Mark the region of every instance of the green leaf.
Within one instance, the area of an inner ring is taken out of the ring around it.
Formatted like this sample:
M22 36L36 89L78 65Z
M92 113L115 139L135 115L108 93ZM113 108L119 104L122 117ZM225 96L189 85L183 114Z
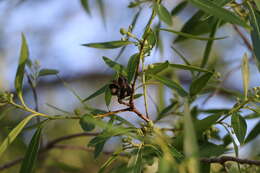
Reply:
M251 38L252 40L254 53L256 57L257 67L258 65L258 69L260 72L260 49L258 47L260 44L260 12L256 10L253 9L249 2L248 1L249 17L250 23L253 28L253 30L251 30Z
M217 120L221 117L222 113L218 113L220 114L216 114L210 115L207 117L201 120L196 121L194 125L196 132L197 135L201 135L204 131L208 129L217 122Z
M39 76L55 75L59 73L59 71L54 69L41 69L39 72Z
M208 0L187 0L190 2L195 6L207 13L214 16L227 22L229 22L233 24L237 24L244 27L249 29L251 27L247 25L247 23L231 12L224 8L222 8L213 2Z
M188 2L187 1L183 1L179 3L171 12L171 16L175 16L181 12L188 4Z
M248 92L250 76L248 75L250 75L249 72L248 57L246 53L245 52L242 62L242 73L243 81L244 95L244 99L247 100Z
M172 109L177 103L177 101L173 101L171 104L166 107L161 111L156 119L156 121L157 121L165 117L166 115L167 117L167 113L172 110Z
M88 0L81 0L81 4L84 9L86 12L86 13L90 15L90 12Z
M102 87L89 96L82 101L85 102L99 95L103 94L106 90L108 86L109 85L106 85Z
M103 0L96 0L100 13L105 27L106 27L106 20L105 7L104 9L105 5Z
M208 40L206 46L206 47L204 51L203 58L201 62L201 66L199 67L203 67L201 68L205 67L207 63L212 49L213 43L215 41L211 40ZM213 20L212 28L211 32L209 36L212 37L214 37L216 33L218 27L220 23L221 22L217 19L215 20Z
M101 153L103 149L106 142L106 140L102 142L95 145L94 148L95 146L94 153L94 158L97 158Z
M164 70L168 68L169 64L169 62L167 61L163 63L157 63L151 64L149 65L147 70L145 70L145 72L147 75L152 74L157 74Z
M129 83L131 82L133 78L136 71L137 65L138 67L139 59L139 55L138 53L133 55L132 55L129 60L128 63L126 71L127 71L127 78Z
M24 34L22 34L22 43L20 53L19 63L18 66L15 79L15 87L18 95L20 95L22 94L23 80L25 71L25 67L27 60L29 57L29 51L26 39Z
M254 0L255 3L259 11L260 11L260 1L258 0Z
M112 49L117 48L131 44L133 44L133 42L129 41L124 41L119 40L119 41L103 42L97 43L93 43L83 44L82 46L90 47L94 48L105 49Z
M85 115L84 115L81 117L79 122L81 127L84 131L90 131L94 129L95 127L96 126L92 123L88 122L88 118L87 117L92 115L87 114Z
M107 107L110 105L112 96L111 92L109 87L107 87L105 93L105 102Z
M234 131L238 140L241 143L239 144L243 144L244 142L245 137L247 130L247 124L245 120L240 114L236 113L234 113L231 118L231 124Z
M34 135L31 140L27 150L21 166L20 173L32 173L36 162L40 145L41 135L41 127L39 127L34 134Z
M15 139L20 133L24 127L33 117L37 116L39 116L34 114L32 115L31 115L27 117L18 124L8 135L4 140L0 146L0 158L4 152L7 148Z
M199 158L198 160L199 154L199 150L196 137L195 131L192 119L190 113L190 109L188 103L188 101L187 98L184 104L184 153L188 160L187 164L188 166L188 170L192 171L194 173L199 173L199 167L200 169L199 162Z
M172 17L168 10L161 4L155 3L155 10L158 15L160 20L164 22L168 25L172 25Z
M150 75L153 79L157 80L165 85L170 88L176 90L179 95L183 97L187 96L188 94L182 87L181 85L176 82L173 81L166 78L162 76L150 74L149 77Z
M178 54L180 58L184 61L186 65L191 65L187 58L179 51L174 47L172 45L171 47L173 50L174 51Z
M182 32L187 33L194 35L199 35L209 33L211 30L212 32L213 23L216 19L217 18L212 16L210 17L205 17L206 14L201 10L200 10L194 14L184 25L181 30ZM220 0L216 1L211 1L213 2L220 7L224 6L225 5L231 1L232 0ZM177 42L185 40L187 38L180 36L178 36L175 40L174 42ZM226 23L223 21L221 21L220 26L221 26Z
M185 70L193 71L204 72L213 74L213 72L209 71L209 70L194 66L190 65L176 64L169 64L169 67L180 69Z
M205 73L205 74L194 80L192 82L190 86L190 94L191 96L195 96L195 95L199 94L206 85L211 77L212 77L213 73Z
M107 167L113 163L117 158L122 151L120 148L119 150L113 153L112 156L110 156L108 160L103 164L98 172L99 173L103 173Z
M216 37L218 38L210 37L211 38L196 36L197 35L193 35L186 33L185 33L171 29L161 28L159 29L161 30L169 32L185 37L192 39L201 40L218 40L227 38L227 36L223 37Z
M251 141L257 137L259 135L260 131L260 121L258 121L258 122L253 128L248 135L245 140L245 143L247 143Z
M142 173L142 165L143 167L142 160L142 148L141 145L138 149L137 153L130 158L128 163L128 167L132 169L130 170L133 170L133 173Z
M119 74L123 74L121 75L127 76L126 71L123 65L119 64L104 56L103 55L103 59L106 64L111 68L117 72Z

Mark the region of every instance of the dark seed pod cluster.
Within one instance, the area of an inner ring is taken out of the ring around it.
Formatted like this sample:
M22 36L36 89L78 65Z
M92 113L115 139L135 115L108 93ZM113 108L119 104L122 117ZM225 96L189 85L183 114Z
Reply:
M117 80L113 80L111 84L109 86L110 90L112 95L116 95L119 99L124 99L126 97L130 96L132 92L132 89L129 84L126 78L122 76L120 76Z

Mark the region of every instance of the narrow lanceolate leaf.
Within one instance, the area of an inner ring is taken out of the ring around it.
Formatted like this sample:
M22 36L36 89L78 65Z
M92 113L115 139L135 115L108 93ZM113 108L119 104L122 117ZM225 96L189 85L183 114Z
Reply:
M212 40L208 40L203 54L203 58L201 62L201 66L199 67L203 67L201 68L205 67L209 60L210 54L213 46L213 42L215 41ZM212 29L210 33L210 37L214 37L215 35L220 22L218 19L217 20L213 20Z
M129 83L130 83L133 78L136 71L137 65L138 67L139 59L139 54L135 54L131 56L128 62L127 68L126 72L127 70L127 79Z
M103 164L98 172L98 173L102 173L105 172L105 169L114 162L122 151L120 148L118 151L114 152L104 164Z
M55 75L59 73L59 71L54 69L41 69L39 73L39 76L44 76L51 75Z
M4 152L7 148L15 139L20 133L24 127L33 117L38 116L34 114L32 115L31 115L27 117L18 124L8 135L4 140L1 145L0 148L0 158Z
M184 153L188 160L188 172L193 173L199 173L199 162L198 158L199 154L199 148L197 142L195 131L192 118L191 117L187 98L184 104Z
M169 64L169 67L180 69L185 70L194 71L201 72L212 73L213 75L213 72L209 71L209 70L194 66L190 65L176 64Z
M169 32L176 34L180 36L186 37L190 39L203 40L218 40L227 38L227 36L223 37L214 38L213 36L212 38L210 37L211 38L197 36L195 35L190 34L178 31L172 29L160 28L160 30L161 30Z
M245 52L242 62L242 74L243 80L244 96L245 100L247 100L248 91L249 83L249 76L250 78L249 71L248 58L246 53Z
M187 1L183 1L181 2L171 11L171 15L174 16L175 16L181 12L188 4L188 2Z
M85 102L93 98L98 96L99 95L103 94L106 90L106 88L109 86L106 85L102 87L92 94L83 100L83 102Z
M154 79L162 83L168 87L175 90L175 92L176 90L178 94L183 97L187 96L188 94L181 85L174 81L168 79L162 76L157 75L153 74L148 75L150 76Z
M104 49L112 49L121 47L131 44L133 44L133 42L129 41L124 41L118 40L120 41L103 42L98 43L94 43L82 44L83 46L95 48Z
M117 72L119 74L123 74L121 75L127 76L126 71L123 65L120 64L114 61L113 61L110 59L104 56L103 55L103 59L106 64L111 68Z
M255 53L258 69L260 72L260 49L258 47L260 44L260 12L256 10L253 9L249 2L248 1L249 17L250 23L253 28L253 30L251 32L251 37L253 45L254 55Z
M156 119L156 121L157 121L165 117L166 115L167 117L167 113L172 110L172 109L177 103L177 101L173 101L171 104L166 107L161 111Z
M197 95L198 93L202 91L202 90L206 85L211 77L212 77L213 73L206 73L200 77L199 78L194 80L195 81L192 81L190 88L190 95L193 96Z
M25 71L25 68L26 62L29 57L29 51L26 39L23 33L22 36L22 43L20 53L19 63L18 66L15 79L15 87L18 95L20 95L22 92L23 79Z
M105 92L105 102L107 107L110 105L112 96L111 92L109 87L108 86Z
M152 74L157 74L164 70L168 68L169 64L169 62L167 61L163 63L157 63L151 64L149 65L147 70L145 70L145 72L147 75Z
M258 122L253 128L250 132L245 140L245 143L247 143L256 138L260 133L260 121L258 121Z
M142 150L141 145L138 149L137 153L136 155L132 155L132 156L129 161L128 163L128 167L132 169L133 171L133 173L142 173L142 158L143 160L142 155Z
M24 158L21 166L20 173L32 173L35 166L35 165L37 158L40 145L41 135L41 127L39 127L32 138L29 145Z
M236 113L234 113L231 118L231 124L234 131L238 140L241 143L239 144L243 144L244 142L245 137L247 130L247 124L245 120L240 114Z
M157 13L159 17L159 19L169 25L172 25L172 20L171 15L167 9L161 4L157 4L156 2L155 6L155 10Z
M81 0L81 4L84 9L85 10L87 14L90 14L90 12L88 0Z
M237 24L246 28L250 28L250 26L248 26L246 22L241 19L233 13L224 8L222 8L213 2L209 0L187 0L197 7L207 13L214 16L219 18L225 21L233 24Z

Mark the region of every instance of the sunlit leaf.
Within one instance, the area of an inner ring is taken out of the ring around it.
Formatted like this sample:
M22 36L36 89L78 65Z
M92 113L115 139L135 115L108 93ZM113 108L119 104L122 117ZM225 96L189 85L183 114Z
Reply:
M242 61L242 74L243 80L244 96L245 100L247 100L248 91L249 85L249 79L250 81L249 77L250 77L249 71L248 58L246 53L245 53L243 58Z
M15 87L18 95L20 95L22 94L23 80L25 71L25 67L27 60L29 57L29 51L26 39L24 34L22 34L22 43L20 51L20 55L19 62L16 74L15 81Z
M241 143L239 144L243 144L244 142L245 137L247 130L247 124L245 120L240 114L236 113L234 113L231 118L231 124L234 131L238 140Z
M82 44L82 46L90 47L94 48L105 49L112 49L117 48L131 44L133 44L133 42L129 41L124 41L119 40L119 41L103 42L98 43L94 43Z
M172 17L168 10L161 4L155 3L155 9L161 21L162 21L169 25L172 25Z
M102 87L89 96L82 101L85 102L99 95L103 94L106 90L108 86L109 85L106 85Z
M42 127L38 128L34 134L34 135L31 140L27 150L20 169L20 173L32 173L35 166L35 165L37 158L40 145L41 135L41 128Z
M24 127L33 117L38 116L34 114L32 115L31 115L27 117L18 124L8 135L4 140L0 146L0 158L4 152L7 148L15 139L20 133Z
M55 75L59 73L59 71L54 69L41 69L39 73L39 76L44 76L51 75Z
M192 82L190 86L190 95L193 96L194 96L200 93L205 86L206 86L209 80L212 76L214 74L210 73L205 73L205 74L194 80Z
M56 161L54 161L50 164L55 167L56 168L57 168L61 171L67 173L78 173L82 170L81 169L80 167L73 166L75 165L70 165L70 164L58 161L54 160Z
M183 88L181 85L174 81L168 79L162 76L157 75L153 74L150 74L151 77L156 80L162 83L168 87L177 91L178 94L183 97L187 96L188 94Z
M197 7L207 13L214 16L219 18L227 22L229 22L233 24L237 24L246 28L250 28L250 26L248 26L246 22L241 19L233 13L224 8L222 8L213 2L209 0L187 0Z

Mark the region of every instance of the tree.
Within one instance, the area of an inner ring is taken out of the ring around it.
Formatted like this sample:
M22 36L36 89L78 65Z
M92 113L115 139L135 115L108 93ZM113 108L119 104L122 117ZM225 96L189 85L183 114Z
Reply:
M141 9L135 14L130 26L119 30L123 39L107 42L89 43L83 44L83 46L100 49L113 49L120 48L120 52L115 61L103 55L105 64L115 72L111 81L86 98L78 97L83 106L83 110L76 109L67 115L51 115L39 112L37 107L32 110L24 100L23 91L24 76L28 77L28 83L34 94L35 102L37 102L37 94L35 90L39 78L48 75L57 75L59 71L51 69L42 69L29 59L29 50L25 36L22 33L22 42L18 67L14 84L16 93L1 92L1 106L11 106L30 114L14 127L0 145L0 157L8 147L22 131L31 119L39 117L37 123L30 128L36 129L27 149L25 156L6 164L0 166L0 170L5 169L21 161L20 172L32 172L37 164L37 158L53 148L86 150L93 153L96 159L102 152L110 156L100 168L98 172L156 172L160 173L175 172L239 172L258 172L260 163L257 159L246 159L240 158L240 147L255 139L259 133L259 115L260 87L250 88L249 83L250 73L249 60L255 57L255 65L259 67L260 53L256 46L260 44L260 3L256 0L245 0L240 3L229 0L216 1L204 0L189 0L180 2L170 13L162 0L137 0L130 2L128 7ZM213 42L227 37L216 37L216 31L221 27L230 23L252 53L250 59L246 53L242 57L241 68L243 79L243 94L227 90L222 87L224 80L219 80L219 73L215 70L215 66L210 65L210 54L213 49ZM76 120L85 132L61 137L51 141L46 144L42 144L42 130L51 120ZM167 32L178 35L173 44L172 49L178 53L183 61L183 65L166 61L146 65L146 59L152 54L153 50L164 47L160 33ZM207 42L203 51L203 56L198 65L191 62L174 47L177 43L189 39L201 40ZM207 95L205 102L219 92L223 92L228 98L237 98L236 102L231 109L201 109L197 104L199 99ZM183 11L189 3L199 9L184 25L180 31L172 30L172 17ZM86 102L104 93L105 104L109 108L112 98L116 98L116 102L125 107L114 110L103 110L98 107L91 107ZM158 85L159 97L156 101L157 107L157 115L155 119L151 119L148 102L149 85ZM133 30L141 11L147 4L151 12L148 20L145 25L142 36L138 37ZM87 147L77 147L70 145L62 145L57 143L65 140L83 136L93 136ZM127 46L135 46L136 53L129 57L127 65L119 64L117 60ZM108 140L116 136L121 138L121 144L114 152L103 151L103 147ZM191 81L186 87L175 74L178 70L184 70L190 73ZM128 121L127 117L118 116L123 112L139 117L144 123L134 124ZM165 105L163 101L166 88L170 89L172 94L169 105ZM247 127L248 119L256 119L258 122L249 133ZM248 41L239 27L241 27L251 34L252 42ZM136 104L136 99L143 99L144 114ZM91 13L87 0L80 0L87 13ZM167 128L159 124L164 120L168 121ZM220 135L221 129L225 131L224 137ZM98 0L101 9L103 11L102 1ZM136 93L138 88L142 88L142 93ZM242 110L249 110L251 113L246 113ZM208 38L200 35L209 34ZM230 153L235 156L226 156Z

